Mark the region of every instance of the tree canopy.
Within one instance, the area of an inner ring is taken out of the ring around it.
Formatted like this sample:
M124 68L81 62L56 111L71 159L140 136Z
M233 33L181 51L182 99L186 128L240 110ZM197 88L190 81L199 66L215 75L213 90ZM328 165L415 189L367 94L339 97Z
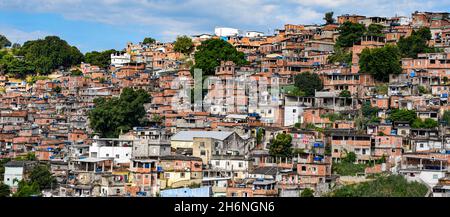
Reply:
M446 110L445 112L444 110L444 113L441 119L444 123L445 124L448 126L450 125L450 110Z
M400 109L395 109L397 110L393 110L388 118L389 120L393 122L400 121L406 121L410 123L411 124L416 120L417 116L416 111L412 110Z
M223 40L217 39L210 39L205 41L198 47L198 51L195 54L195 64L192 69L202 69L204 75L214 75L216 66L219 66L221 61L233 61L236 65L241 66L249 63L246 61L244 53L237 51L235 47L234 47L229 43Z
M423 53L432 52L434 49L428 46L428 41L432 38L430 29L426 27L423 27L416 31L413 30L413 31L410 37L402 37L397 44L403 57L416 58L418 53Z
M400 74L402 71L402 66L401 66L399 49L396 46L388 45L385 46L380 48L374 48L372 49L366 48L361 52L359 63L361 72L372 74L376 80L386 82L389 80L389 74Z
M41 194L41 192L39 188L39 184L35 182L28 182L24 180L21 180L20 182L19 180L17 192L12 195L15 197L23 197L40 196Z
M332 192L330 196L339 197L424 197L428 191L427 187L423 184L416 182L408 182L405 178L400 175L392 175L386 177L382 176L372 181L356 184L344 186Z
M303 197L314 197L314 190L310 189L311 188L307 188L302 191L300 196Z
M118 137L121 132L126 132L137 126L142 126L146 124L148 120L145 119L146 112L143 104L150 102L150 97L148 93L141 89L135 91L131 88L124 88L120 96L121 97L115 97L111 99L100 98L94 99L95 108L89 112L90 127L102 137L114 138Z
M156 40L150 37L146 37L145 39L144 37L143 44L152 44L156 42Z
M28 75L34 73L35 69L35 68L30 62L17 58L16 58L11 54L4 54L3 57L0 53L0 72L5 73L7 73L17 78L24 78Z
M370 24L366 29L366 26L362 24L350 22L348 21L344 23L338 28L339 34L339 38L338 36L335 46L345 48L351 47L355 44L359 44L361 40L362 36L369 36L380 37L384 35L382 31L384 27L382 25L376 24Z
M295 86L299 88L300 91L304 92L306 96L314 96L316 90L319 91L323 89L323 83L319 76L317 74L309 72L305 72L300 74L299 74L294 77L295 85Z
M325 14L325 15L323 19L325 20L327 26L329 24L333 24L335 23L335 19L333 18L334 12L328 12L326 13Z
M29 177L31 183L36 183L38 186L40 190L49 189L54 185L56 184L56 180L52 175L49 170L49 167L44 165L39 165L35 167L34 167Z
M411 126L413 128L417 128L430 129L438 127L438 122L432 119L428 118L423 121L422 119L418 118L416 118L413 122Z
M11 193L10 190L9 186L3 183L0 183L0 197L9 197L10 193Z
M365 34L366 30L365 26L363 24L348 22L344 22L338 29L340 35L337 40L336 42L336 46L347 48L345 47L351 47L355 44L359 43L361 41L361 37Z
M292 136L288 134L286 134L282 133L284 134L278 134L274 140L272 142L269 148L269 154L274 157L290 157L292 154L292 147L291 149L292 143L291 145L292 140Z
M189 54L192 53L194 49L194 45L191 38L185 35L177 37L177 38L174 44L174 49L177 53L178 52L185 54Z
M342 90L339 95L339 97L350 98L351 96L351 92L347 90Z
M61 67L67 68L80 63L83 59L83 54L75 47L70 45L65 41L56 36L48 36L43 39L34 40L25 42L18 52L19 55L24 56L25 61L35 68L35 72L42 74L49 74L53 70L57 69Z
M7 47L10 47L11 46L11 42L3 35L0 35L0 49Z
M111 63L111 54L119 52L113 49L109 49L111 50L102 51L102 52L95 51L89 52L85 54L85 58L84 62L93 65L98 66L102 68L107 68Z
M334 52L332 55L328 56L327 61L330 63L334 63L345 64L349 67L352 63L352 53L351 51L347 51L341 47L335 45Z

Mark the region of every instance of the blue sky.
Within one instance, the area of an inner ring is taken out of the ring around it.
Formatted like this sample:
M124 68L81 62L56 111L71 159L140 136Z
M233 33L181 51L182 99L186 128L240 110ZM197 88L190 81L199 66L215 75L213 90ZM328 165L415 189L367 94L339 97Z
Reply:
M42 38L48 35L55 35L59 36L84 52L93 50L122 49L128 41L138 42L148 35L160 41L172 41L179 35L186 34L213 33L215 27L220 26L238 28L242 30L256 30L266 32L282 27L284 23L301 24L311 24L322 23L323 14L328 11L334 11L335 15L355 13L370 16L382 16L409 15L416 10L423 11L450 11L450 1L434 0L425 1L421 0L287 0L281 1L269 0L136 0L0 0L0 34L6 35L12 42L22 43L28 40Z

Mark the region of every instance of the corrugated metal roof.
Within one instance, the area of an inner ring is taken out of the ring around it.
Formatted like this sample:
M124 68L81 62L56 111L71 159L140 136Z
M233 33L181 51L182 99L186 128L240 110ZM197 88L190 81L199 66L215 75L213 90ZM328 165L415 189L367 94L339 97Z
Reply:
M217 131L181 131L171 137L171 140L182 141L192 141L194 137L195 138L211 138L219 140L223 140L227 138L235 132Z

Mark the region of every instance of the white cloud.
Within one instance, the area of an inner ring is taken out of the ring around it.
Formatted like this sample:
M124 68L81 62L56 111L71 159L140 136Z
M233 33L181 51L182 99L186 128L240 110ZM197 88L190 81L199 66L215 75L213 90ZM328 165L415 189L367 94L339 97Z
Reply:
M11 42L12 43L18 43L22 44L27 41L31 40L35 40L40 38L44 38L45 36L52 35L48 33L43 31L37 31L27 32L22 30L7 26L0 25L0 33L1 35L5 35Z
M302 24L315 23L322 23L323 14L328 11L334 11L336 15L347 13L355 13L370 16L380 16L409 15L416 10L438 10L449 11L450 2L443 2L439 0L430 0L425 2L420 0L288 0L281 2L274 0L186 0L182 1L170 0L69 0L0 0L0 8L37 13L52 13L59 14L67 19L97 22L120 27L132 27L140 30L145 29L165 34L165 39L174 39L176 35L185 34L194 34L202 32L212 32L215 26L227 26L241 28L265 28L277 28L286 23Z

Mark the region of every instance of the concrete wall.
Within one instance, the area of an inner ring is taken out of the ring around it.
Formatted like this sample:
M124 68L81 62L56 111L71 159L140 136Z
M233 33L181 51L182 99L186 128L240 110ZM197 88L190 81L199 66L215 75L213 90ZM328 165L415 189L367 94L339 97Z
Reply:
M5 184L11 187L18 187L18 182L15 182L14 184L14 179L17 179L17 181L21 181L23 178L23 167L5 167L4 180L4 184Z

